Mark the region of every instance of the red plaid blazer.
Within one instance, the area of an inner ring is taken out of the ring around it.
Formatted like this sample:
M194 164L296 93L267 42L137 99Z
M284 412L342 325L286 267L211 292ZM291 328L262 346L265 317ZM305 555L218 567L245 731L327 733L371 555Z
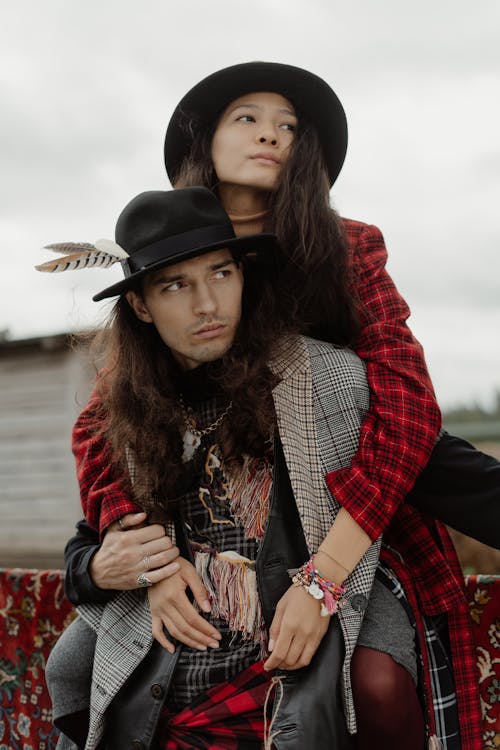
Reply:
M370 409L362 425L358 450L349 468L333 472L327 476L327 484L333 495L374 541L386 529L400 504L427 463L441 425L440 413L426 366L422 348L405 323L411 312L386 271L387 253L382 235L376 227L345 219L345 227L352 256L353 283L361 303L362 331L354 349L367 366L367 376L370 387Z

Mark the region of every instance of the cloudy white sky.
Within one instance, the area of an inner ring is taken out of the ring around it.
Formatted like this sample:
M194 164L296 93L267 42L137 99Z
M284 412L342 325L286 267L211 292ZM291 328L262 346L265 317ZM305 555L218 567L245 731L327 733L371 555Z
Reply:
M390 257L389 270L412 309L411 326L423 344L441 405L445 407L476 400L488 407L500 382L500 2L491 0L472 3L461 0L348 0L210 0L142 0L43 0L19 0L1 5L0 16L1 164L0 238L3 270L0 276L0 329L8 329L11 339L84 328L99 322L104 310L90 300L91 295L119 277L118 268L43 276L32 269L49 255L40 248L48 242L113 237L115 220L128 199L143 190L168 188L162 157L164 128L179 98L199 79L225 65L256 59L286 62L308 68L325 78L341 97L348 115L350 139L347 161L331 195L341 214L378 225L385 235Z

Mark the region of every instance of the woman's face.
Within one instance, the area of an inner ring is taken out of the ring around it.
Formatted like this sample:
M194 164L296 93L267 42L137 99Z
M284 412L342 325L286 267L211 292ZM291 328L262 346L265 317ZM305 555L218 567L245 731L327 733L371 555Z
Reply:
M213 165L220 183L249 187L265 191L271 191L277 187L281 170L288 157L297 125L297 118L292 104L281 95L273 92L257 92L246 95L234 100L221 115L212 140L211 153Z

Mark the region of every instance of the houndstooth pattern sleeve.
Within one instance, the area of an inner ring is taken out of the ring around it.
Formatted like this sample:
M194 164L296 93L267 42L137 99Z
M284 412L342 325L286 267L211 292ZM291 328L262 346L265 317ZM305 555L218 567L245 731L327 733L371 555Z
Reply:
M78 614L97 634L91 690L89 730L85 750L96 750L104 733L104 714L112 699L143 659L151 647L153 639L150 614L147 596L144 589L119 592L109 603L102 605L83 605L78 608Z
M369 391L363 364L354 352L310 339L301 337L288 341L272 367L283 378L273 393L278 422L278 426L293 489L309 550L314 553L330 529L340 508L339 504L329 493L324 477L327 472L348 466L357 448L361 422L369 404ZM339 615L344 637L346 653L343 669L343 690L344 704L349 731L354 733L356 725L350 678L350 663L363 618L364 608L358 606L360 601L367 603L377 566L380 544L378 539L371 546L346 582L346 603Z

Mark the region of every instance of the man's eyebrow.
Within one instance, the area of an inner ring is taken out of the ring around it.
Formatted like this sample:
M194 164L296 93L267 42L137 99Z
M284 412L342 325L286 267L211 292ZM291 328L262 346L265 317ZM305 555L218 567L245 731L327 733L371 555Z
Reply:
M217 263L213 264L209 267L211 271L215 271L232 264L236 265L236 263L235 259L231 257Z
M155 286L157 285L170 284L184 279L190 274L186 273L182 273L170 274L166 273L159 273L158 276L150 281L151 285ZM235 259L231 257L210 265L209 266L209 271L215 271L232 264L236 265Z
M187 275L181 273L170 275L166 273L162 273L155 278L150 280L151 285L169 284L183 279Z

